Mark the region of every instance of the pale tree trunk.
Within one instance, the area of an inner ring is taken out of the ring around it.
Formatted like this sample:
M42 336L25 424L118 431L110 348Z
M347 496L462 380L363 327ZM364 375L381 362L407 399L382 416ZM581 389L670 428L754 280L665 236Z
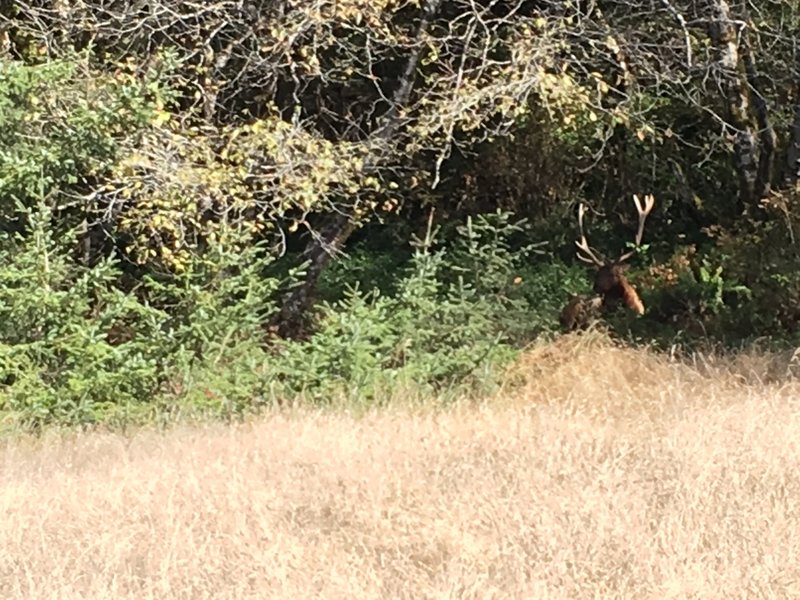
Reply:
M756 202L767 196L770 192L773 174L776 143L776 135L770 121L767 103L761 92L762 88L747 36L743 36L742 54L747 82L751 92L753 111L758 132L759 148L758 162L752 198Z
M357 218L352 207L336 214L319 227L316 233L309 242L303 254L308 266L303 282L286 293L283 299L281 309L275 321L279 334L285 337L294 337L303 335L306 316L313 303L316 290L320 276L334 256L338 254L356 228ZM417 42L407 60L400 78L399 84L393 94L390 108L385 115L382 124L370 136L376 143L379 152L383 146L380 142L388 141L396 134L403 122L401 110L408 102L414 87L417 69L420 59L423 46L423 41L431 22L439 10L442 0L428 0L415 36ZM365 170L378 168L380 160L376 155L364 166Z
M724 0L708 0L707 5L710 18L709 33L718 54L719 70L719 83L724 95L726 118L734 139L733 161L739 185L738 212L744 212L751 208L757 209L759 201L769 192L774 158L775 135L770 123L766 102L758 92L756 68L746 38L745 23L733 18L728 2ZM754 117L756 126L755 130L750 120Z

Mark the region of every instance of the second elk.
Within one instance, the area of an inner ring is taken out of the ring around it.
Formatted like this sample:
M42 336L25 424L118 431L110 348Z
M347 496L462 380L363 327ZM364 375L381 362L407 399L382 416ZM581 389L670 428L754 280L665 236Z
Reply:
M594 277L593 288L595 296L574 296L564 308L560 316L560 321L563 328L568 331L585 328L598 316L601 310L614 308L620 303L639 315L644 314L645 308L635 288L628 282L625 272L627 266L626 262L634 255L641 244L646 220L656 201L652 195L646 195L642 201L637 194L633 198L638 214L638 227L633 249L610 261L599 257L598 252L589 245L584 229L584 216L587 209L583 203L578 206L578 221L581 239L576 242L578 259L595 266L597 270Z

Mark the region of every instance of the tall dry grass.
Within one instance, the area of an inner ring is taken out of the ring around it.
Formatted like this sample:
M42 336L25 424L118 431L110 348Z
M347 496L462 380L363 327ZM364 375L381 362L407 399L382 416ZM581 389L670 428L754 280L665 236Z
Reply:
M0 598L21 598L769 598L800 598L800 385L785 375L793 364L786 358L751 355L686 365L640 350L626 350L583 335L530 351L509 373L509 389L485 405L424 412L394 407L358 418L343 413L283 412L243 426L180 427L164 434L48 436L41 440L8 440L0 452Z

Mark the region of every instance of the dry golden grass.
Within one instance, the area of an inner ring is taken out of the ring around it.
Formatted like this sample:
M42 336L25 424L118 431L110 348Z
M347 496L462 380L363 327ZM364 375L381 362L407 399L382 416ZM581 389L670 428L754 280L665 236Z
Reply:
M753 355L686 366L646 352L622 349L583 335L531 350L508 376L516 385L484 405L423 412L398 407L357 418L341 413L283 412L243 426L178 427L167 433L95 434L8 441L0 451L0 598L637 598L800 598L800 385L785 376L792 363L786 358Z

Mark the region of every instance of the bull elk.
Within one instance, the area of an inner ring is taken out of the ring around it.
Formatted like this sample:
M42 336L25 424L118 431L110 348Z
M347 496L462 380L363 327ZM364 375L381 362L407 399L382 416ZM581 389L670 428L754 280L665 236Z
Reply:
M581 239L575 242L578 249L576 255L579 260L593 265L597 268L593 284L594 297L574 296L564 308L560 316L560 321L563 328L569 331L585 327L595 314L602 309L614 308L620 301L629 309L640 315L644 313L645 308L636 290L628 281L625 275L626 261L632 257L640 246L647 217L654 207L655 200L652 195L645 196L643 201L635 194L633 198L638 214L638 227L633 249L621 255L616 260L610 261L598 257L598 253L588 243L584 228L584 216L587 209L583 203L578 206L578 221Z

